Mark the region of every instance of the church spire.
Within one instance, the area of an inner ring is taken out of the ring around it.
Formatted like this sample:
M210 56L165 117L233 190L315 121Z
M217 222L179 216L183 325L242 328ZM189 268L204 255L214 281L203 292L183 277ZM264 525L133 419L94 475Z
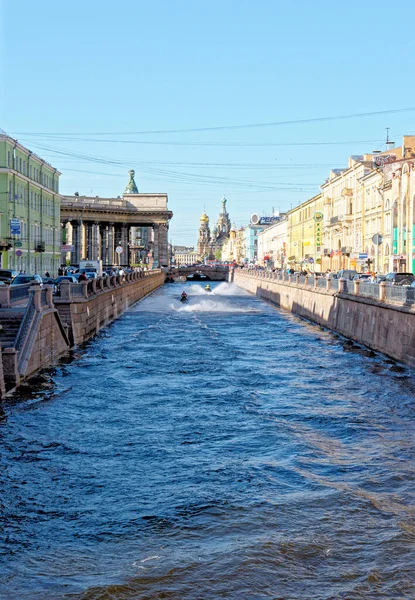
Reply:
M133 170L129 170L128 172L130 177L129 181L125 189L124 194L137 194L139 193L134 179L135 171Z

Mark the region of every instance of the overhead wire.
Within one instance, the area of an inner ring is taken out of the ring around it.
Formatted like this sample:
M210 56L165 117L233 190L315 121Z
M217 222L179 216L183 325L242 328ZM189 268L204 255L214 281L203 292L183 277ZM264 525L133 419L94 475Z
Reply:
M303 124L339 120L346 120L356 118L362 118L374 116L404 113L415 112L415 107L407 107L376 111L372 111L339 115L306 118L281 121L274 121L258 123L233 125L209 126L201 127L149 130L113 132L90 132L86 133L60 132L14 132L15 135L29 135L46 136L50 135L61 136L104 135L140 135L159 134L182 133L188 133L210 131L236 130L252 128L259 128L280 126L298 124Z

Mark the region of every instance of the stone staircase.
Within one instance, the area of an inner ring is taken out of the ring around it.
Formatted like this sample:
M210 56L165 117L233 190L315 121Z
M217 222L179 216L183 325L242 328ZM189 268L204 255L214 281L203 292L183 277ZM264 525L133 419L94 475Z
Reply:
M15 341L24 313L20 311L3 309L0 314L0 345L2 349L6 348L10 348L14 346Z

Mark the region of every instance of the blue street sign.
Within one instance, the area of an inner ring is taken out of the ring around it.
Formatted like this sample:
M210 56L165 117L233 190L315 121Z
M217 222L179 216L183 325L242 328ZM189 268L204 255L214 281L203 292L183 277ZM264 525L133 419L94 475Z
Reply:
M20 219L16 218L12 218L11 220L10 218L10 231L11 235L20 235L21 233L21 226Z

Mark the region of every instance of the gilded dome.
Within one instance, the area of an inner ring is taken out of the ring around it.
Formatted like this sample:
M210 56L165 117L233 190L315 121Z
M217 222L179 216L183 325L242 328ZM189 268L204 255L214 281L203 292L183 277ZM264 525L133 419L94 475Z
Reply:
M205 211L200 218L200 221L205 223L209 221L209 217L207 215Z

